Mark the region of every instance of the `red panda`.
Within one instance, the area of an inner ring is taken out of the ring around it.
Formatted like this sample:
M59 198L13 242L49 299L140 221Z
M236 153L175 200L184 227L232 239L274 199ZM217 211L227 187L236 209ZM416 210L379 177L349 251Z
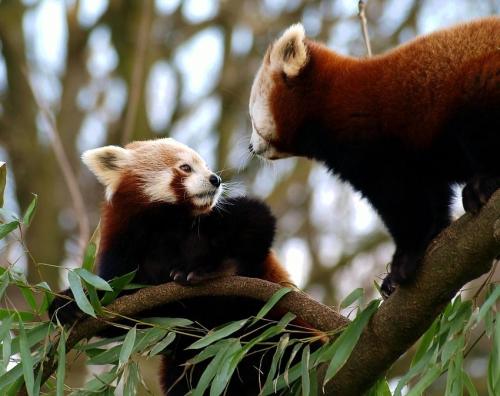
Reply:
M320 161L369 200L382 219L397 245L389 273L381 287L387 296L396 286L412 280L429 242L450 223L449 208L453 184L466 183L462 195L465 211L477 212L500 185L500 17L490 17L420 37L381 55L360 59L341 55L316 42L307 39L301 24L291 26L277 41L270 45L252 86L249 107L252 129L249 150L270 160L297 155Z
M192 149L169 138L130 143L127 147L108 146L86 151L83 155L82 160L106 188L106 200L102 209L101 240L98 257L99 276L107 280L137 270L133 282L141 284L159 284L171 281L192 284L221 275L239 275L264 279L273 282L291 282L287 273L270 250L275 231L275 219L270 210L262 201L244 197L219 199L222 187L221 178L211 171L200 156ZM242 298L198 298L168 305L145 316L157 316L184 317L197 322L210 329L230 321L249 317L257 313L260 303ZM196 354L184 349L193 342L192 338L179 336L169 356L164 356L160 376L166 395L186 395L191 387L186 378L181 379L186 361ZM259 391L258 371L259 361L253 358L243 359L239 375L231 380L227 395L257 395ZM62 323L71 323L81 314L76 307L59 298L51 306L49 313L57 316ZM204 363L195 366L191 380L195 386L204 368ZM102 335L110 337L117 334L110 332Z

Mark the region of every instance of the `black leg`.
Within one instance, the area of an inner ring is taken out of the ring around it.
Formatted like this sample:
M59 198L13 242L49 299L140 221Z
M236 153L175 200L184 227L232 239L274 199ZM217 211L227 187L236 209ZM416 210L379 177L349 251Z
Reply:
M490 198L496 190L500 189L500 176L496 176L476 175L467 183L462 192L462 200L464 208L467 212L477 213L480 209Z
M451 188L446 184L417 185L417 183L407 183L399 185L395 183L387 187L387 191L391 191L384 196L368 197L377 210L392 236L396 245L396 250L393 257L389 274L382 284L382 290L385 295L390 295L397 284L403 284L411 281L414 277L428 245L435 236L450 223L449 216L449 206L451 195Z

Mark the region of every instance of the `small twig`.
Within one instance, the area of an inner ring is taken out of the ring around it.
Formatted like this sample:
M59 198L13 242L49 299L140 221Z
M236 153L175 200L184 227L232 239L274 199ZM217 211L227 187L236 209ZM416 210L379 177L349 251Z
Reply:
M83 256L83 252L89 237L90 233L89 223L82 193L79 187L76 177L62 143L55 118L52 112L39 96L27 72L24 72L25 76L32 93L34 100L38 107L47 127L47 132L50 138L49 140L55 156L58 165L62 173L71 197L73 207L78 224L79 232L78 241L80 249L80 256Z
M372 53L371 46L368 31L367 24L367 20L365 11L366 7L366 3L362 0L359 0L358 5L358 15L360 19L363 36L365 44L367 51L368 57L372 57Z
M129 143L133 136L133 131L135 124L137 112L143 88L142 80L143 80L146 58L146 51L148 47L148 42L152 18L154 9L152 0L144 0L140 23L137 44L134 56L134 60L131 79L129 89L129 97L122 138L122 145Z

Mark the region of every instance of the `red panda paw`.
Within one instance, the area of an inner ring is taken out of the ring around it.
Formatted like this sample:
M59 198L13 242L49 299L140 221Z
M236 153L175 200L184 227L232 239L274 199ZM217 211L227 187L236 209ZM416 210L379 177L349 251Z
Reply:
M391 274L388 274L384 279L381 286L380 290L383 298L386 299L396 290L397 285L393 280Z
M203 270L194 270L188 271L181 269L173 269L170 273L170 277L173 281L182 285L193 285L198 284L204 281L215 278L222 275L220 273L201 271Z
M414 279L422 257L422 254L418 253L417 254L403 253L395 252L391 266L391 270L382 283L381 290L383 297L386 298L393 293L398 285L409 283Z
M462 192L462 200L465 211L472 213L477 213L481 208L490 198L495 191L500 188L500 176L475 176L467 183Z

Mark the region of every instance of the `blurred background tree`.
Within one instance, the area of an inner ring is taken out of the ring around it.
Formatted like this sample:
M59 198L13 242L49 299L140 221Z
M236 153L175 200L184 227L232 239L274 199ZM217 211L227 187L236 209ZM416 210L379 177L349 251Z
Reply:
M31 254L15 239L0 248L1 265L12 264L26 272L29 281L46 280L55 288L67 286L57 267L72 267L80 265L81 248L98 222L102 189L78 160L83 150L107 144L121 144L132 140L171 136L198 150L212 168L220 170L232 194L245 192L268 200L279 220L275 249L297 284L319 300L334 306L356 286L370 289L374 279L382 278L394 249L390 239L371 207L347 186L340 183L321 166L302 159L289 159L267 164L250 157L246 149L250 132L247 110L247 101L252 80L269 43L290 24L301 20L309 37L326 42L332 48L346 54L364 56L365 52L355 0L306 1L296 0L155 0L23 0L2 0L0 4L0 159L9 162L7 208L27 207L34 192L39 195L39 210L26 238ZM367 9L368 26L375 54L423 33L475 17L495 14L500 11L500 1L444 0L369 0ZM468 359L469 372L480 388L486 369L486 360L482 357L488 346L487 342L478 344ZM80 189L82 204L78 205L78 192L68 188L68 172L72 174ZM82 383L81 367L75 363L70 381ZM392 376L398 376L408 365L404 358L393 370ZM442 394L438 382L434 395ZM61 156L61 146L67 162Z

